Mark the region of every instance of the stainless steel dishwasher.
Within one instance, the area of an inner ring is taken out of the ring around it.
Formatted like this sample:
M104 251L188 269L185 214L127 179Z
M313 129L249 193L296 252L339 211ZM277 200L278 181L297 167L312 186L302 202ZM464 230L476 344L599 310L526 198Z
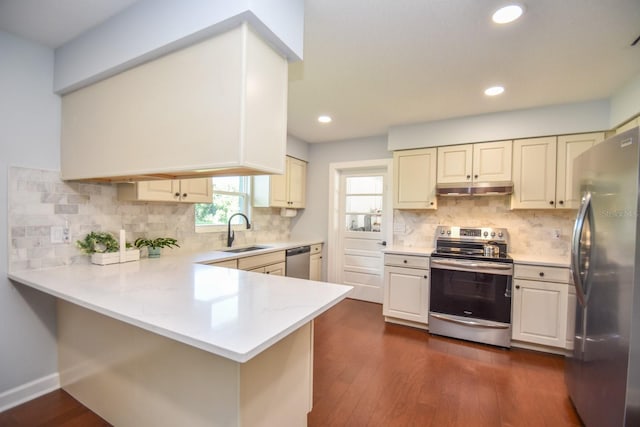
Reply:
M286 276L305 279L309 279L310 265L310 246L304 246L286 250Z

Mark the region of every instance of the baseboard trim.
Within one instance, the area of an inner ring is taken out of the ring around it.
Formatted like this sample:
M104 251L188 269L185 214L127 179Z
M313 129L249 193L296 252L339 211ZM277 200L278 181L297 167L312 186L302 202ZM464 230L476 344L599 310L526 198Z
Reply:
M53 374L48 375L6 391L0 394L0 412L4 411L45 394L60 388L60 380L58 372Z

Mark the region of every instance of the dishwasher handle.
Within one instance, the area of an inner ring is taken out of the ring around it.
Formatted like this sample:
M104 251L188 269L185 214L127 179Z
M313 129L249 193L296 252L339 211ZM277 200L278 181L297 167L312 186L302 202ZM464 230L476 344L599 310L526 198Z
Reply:
M303 247L299 247L286 250L286 255L287 257L300 254L309 253L310 251L310 246L301 246Z

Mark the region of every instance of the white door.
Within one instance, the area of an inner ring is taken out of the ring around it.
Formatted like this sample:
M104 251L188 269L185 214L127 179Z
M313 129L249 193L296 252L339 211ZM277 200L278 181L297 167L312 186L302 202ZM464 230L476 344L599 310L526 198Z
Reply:
M391 161L384 160L380 166L374 167L367 161L368 168L355 165L341 169L334 169L335 178L332 182L336 203L331 206L329 246L328 252L330 280L355 287L348 297L382 304L383 296L384 263L382 251L388 241L391 216L391 203L388 190L389 186L388 177Z

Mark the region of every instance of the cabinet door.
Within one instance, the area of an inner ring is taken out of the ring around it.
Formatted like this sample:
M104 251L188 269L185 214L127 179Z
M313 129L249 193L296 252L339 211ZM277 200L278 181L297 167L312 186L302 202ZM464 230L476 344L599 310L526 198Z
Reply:
M212 183L211 178L197 178L195 179L188 179L180 180L180 185L181 201L192 203L212 203Z
M428 299L429 287L428 270L415 269L396 267L385 267L383 314L386 316L423 323L427 323L428 319L428 309L429 303Z
M180 184L179 180L155 180L153 181L144 181L136 183L137 189L137 200L154 201L180 201Z
M568 285L562 283L542 282L518 279L514 279L513 306L513 331L512 338L516 340L562 348L566 347Z
M496 142L479 143L473 145L473 180L479 182L496 181L511 181L512 173L512 151L513 145L512 141L498 141Z
M306 162L295 158L287 157L287 163L288 207L295 208L304 208L305 206L306 167Z
M275 275L280 276L284 276L285 274L285 266L286 266L285 262L264 266L264 273L267 274Z
M309 278L310 280L319 281L321 280L321 278L322 256L320 254L310 255L310 269Z
M284 175L270 175L270 206L275 207L288 207L287 180L287 176L286 171Z
M423 149L400 151L394 152L394 208L399 209L437 209L437 203L435 194L436 172L436 148Z
M572 135L559 136L557 140L557 162L556 185L556 208L576 209L580 206L579 194L574 194L573 183L573 162L577 156L581 154L596 144L604 140L604 132Z
M515 140L513 144L513 176L514 188L511 200L511 209L546 209L555 207L556 141L556 137L544 137L528 139Z
M442 147L437 147L437 183L451 183L472 182L473 143L472 144L458 145Z

